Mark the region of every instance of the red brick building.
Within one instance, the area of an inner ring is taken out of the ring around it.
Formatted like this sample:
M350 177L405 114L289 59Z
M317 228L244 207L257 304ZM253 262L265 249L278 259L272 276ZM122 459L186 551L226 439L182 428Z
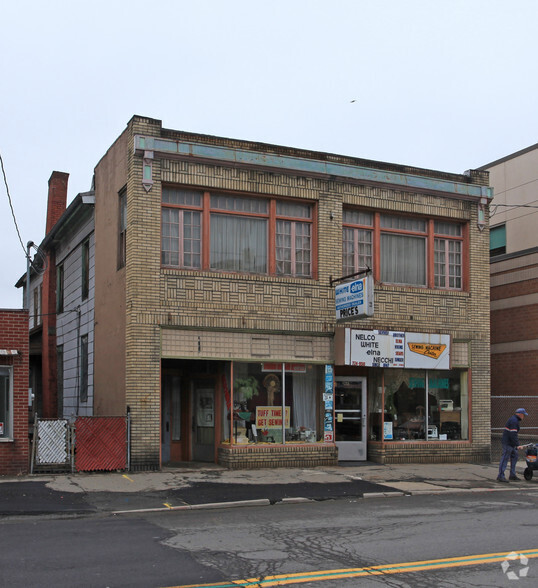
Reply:
M0 475L14 475L27 472L29 460L28 415L29 351L28 326L28 310L12 310L0 309Z

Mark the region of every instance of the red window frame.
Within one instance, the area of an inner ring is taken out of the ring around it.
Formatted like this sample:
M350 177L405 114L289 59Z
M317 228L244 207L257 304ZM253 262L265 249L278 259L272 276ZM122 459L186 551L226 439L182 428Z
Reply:
M365 224L344 222L343 227L355 229L368 230L372 232L372 249L373 275L376 282L381 282L381 263L380 242L382 233L407 235L415 237L423 237L426 241L426 288L440 290L468 291L469 283L469 230L468 223L455 221L451 219L437 219L384 212L364 210L373 214L373 223L369 225ZM435 286L435 239L444 239L450 241L457 241L461 243L461 288L455 288ZM382 215L404 218L413 218L426 222L425 231L416 231L401 229L381 227L381 219ZM453 224L461 225L461 235L448 235L435 232L435 224L436 220ZM424 287L417 284L415 287Z
M210 265L210 231L211 213L227 214L245 217L263 218L268 220L268 247L267 274L258 274L289 278L318 279L318 226L317 215L318 206L316 201L280 198L269 195L263 195L248 193L232 193L220 190L213 192L239 198L262 198L268 202L268 213L263 213L236 211L211 208L211 191L199 190L202 197L201 207L196 206L161 202L161 209L166 208L185 210L193 210L201 212L201 268L195 268L183 267L181 257L179 266L171 265L165 265L161 263L162 267L174 269L197 269L201 271L225 271L212 269ZM311 245L311 276L297 276L277 273L276 264L276 224L277 220L306 223L311 225L310 237ZM279 214L276 211L278 202L284 201L310 205L311 209L311 218L303 218ZM197 189L186 186L181 186L180 189ZM178 186L163 186L163 190L167 188L173 188ZM161 216L161 232L162 230L162 214ZM161 260L162 258L162 244L161 246Z

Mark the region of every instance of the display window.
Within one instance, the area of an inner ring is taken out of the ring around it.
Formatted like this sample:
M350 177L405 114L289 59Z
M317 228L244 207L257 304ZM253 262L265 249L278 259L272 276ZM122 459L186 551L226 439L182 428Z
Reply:
M467 371L461 370L438 371L432 370L384 369L386 370L373 370L369 377L369 435L371 440L380 441L410 441L419 440L436 441L469 440Z
M324 383L322 366L303 364L259 363L246 363L234 362L230 373L233 391L228 400L231 409L226 408L228 426L224 427L224 440L239 444L258 443L314 443L323 441L323 424L321 420L320 403Z

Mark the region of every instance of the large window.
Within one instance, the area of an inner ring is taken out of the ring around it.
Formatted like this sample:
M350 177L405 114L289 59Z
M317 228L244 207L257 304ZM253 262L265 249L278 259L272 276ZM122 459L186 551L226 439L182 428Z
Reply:
M440 371L436 370L384 369L373 372L369 382L369 414L370 436L371 440L398 441L408 441L421 440L436 441L465 440L469 439L469 424L468 411L469 407L467 371L463 370Z
M283 374L281 363L239 363L234 363L233 394L233 422L227 415L226 420L228 424L224 431L225 439L229 439L231 421L234 443L304 443L323 442L323 420L318 408L320 395L323 385L323 375L321 366L298 364L286 364Z
M11 438L12 434L12 381L11 368L9 367L0 366L0 439L7 438Z
M203 192L185 189L163 188L162 231L162 264L170 267L305 277L313 277L313 253L314 224L313 205L258 197L246 197L227 194Z
M375 213L346 209L343 216L343 237L342 252L343 274L348 275L361 271L367 268L373 269L375 280L385 283L458 290L463 289L463 260L464 244L463 225L458 223L395 215Z

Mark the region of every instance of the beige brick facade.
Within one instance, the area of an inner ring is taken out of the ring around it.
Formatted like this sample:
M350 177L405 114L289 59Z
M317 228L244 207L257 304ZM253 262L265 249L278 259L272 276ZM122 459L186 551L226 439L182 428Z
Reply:
M125 285L125 330L109 335L108 344L125 348L125 402L132 414L132 462L134 467L154 467L160 465L161 395L161 358L186 358L300 361L323 364L332 363L335 322L334 291L329 280L342 275L342 206L353 205L374 210L452 219L469 223L468 286L467 291L445 291L375 284L375 317L346 324L359 328L450 334L459 364L468 363L471 385L471 441L440 444L395 444L389 448L373 447L370 456L381 461L457 461L489 458L490 429L489 352L489 293L488 230L479 231L477 199L398 187L382 182L347 181L326 176L231 163L172 157L152 151L151 190L142 185L144 160L134 146L134 135L180 141L186 139L204 144L264 152L261 145L163 130L159 121L135 116L125 130L127 166L127 262L123 277ZM161 268L161 190L163 183L247 194L270 195L308 200L317 203L317 276L313 279L284 278ZM99 231L116 231L115 220L101 224L96 217L96 238L99 243ZM437 179L464 183L464 177L430 172ZM316 154L289 150L291 155L316 160ZM97 183L96 199L112 196ZM474 175L467 183L486 183L485 176ZM277 153L281 148L266 146L269 153ZM424 170L409 170L413 173L428 177ZM340 158L342 163L356 163L348 158ZM106 165L107 153L99 165Z

